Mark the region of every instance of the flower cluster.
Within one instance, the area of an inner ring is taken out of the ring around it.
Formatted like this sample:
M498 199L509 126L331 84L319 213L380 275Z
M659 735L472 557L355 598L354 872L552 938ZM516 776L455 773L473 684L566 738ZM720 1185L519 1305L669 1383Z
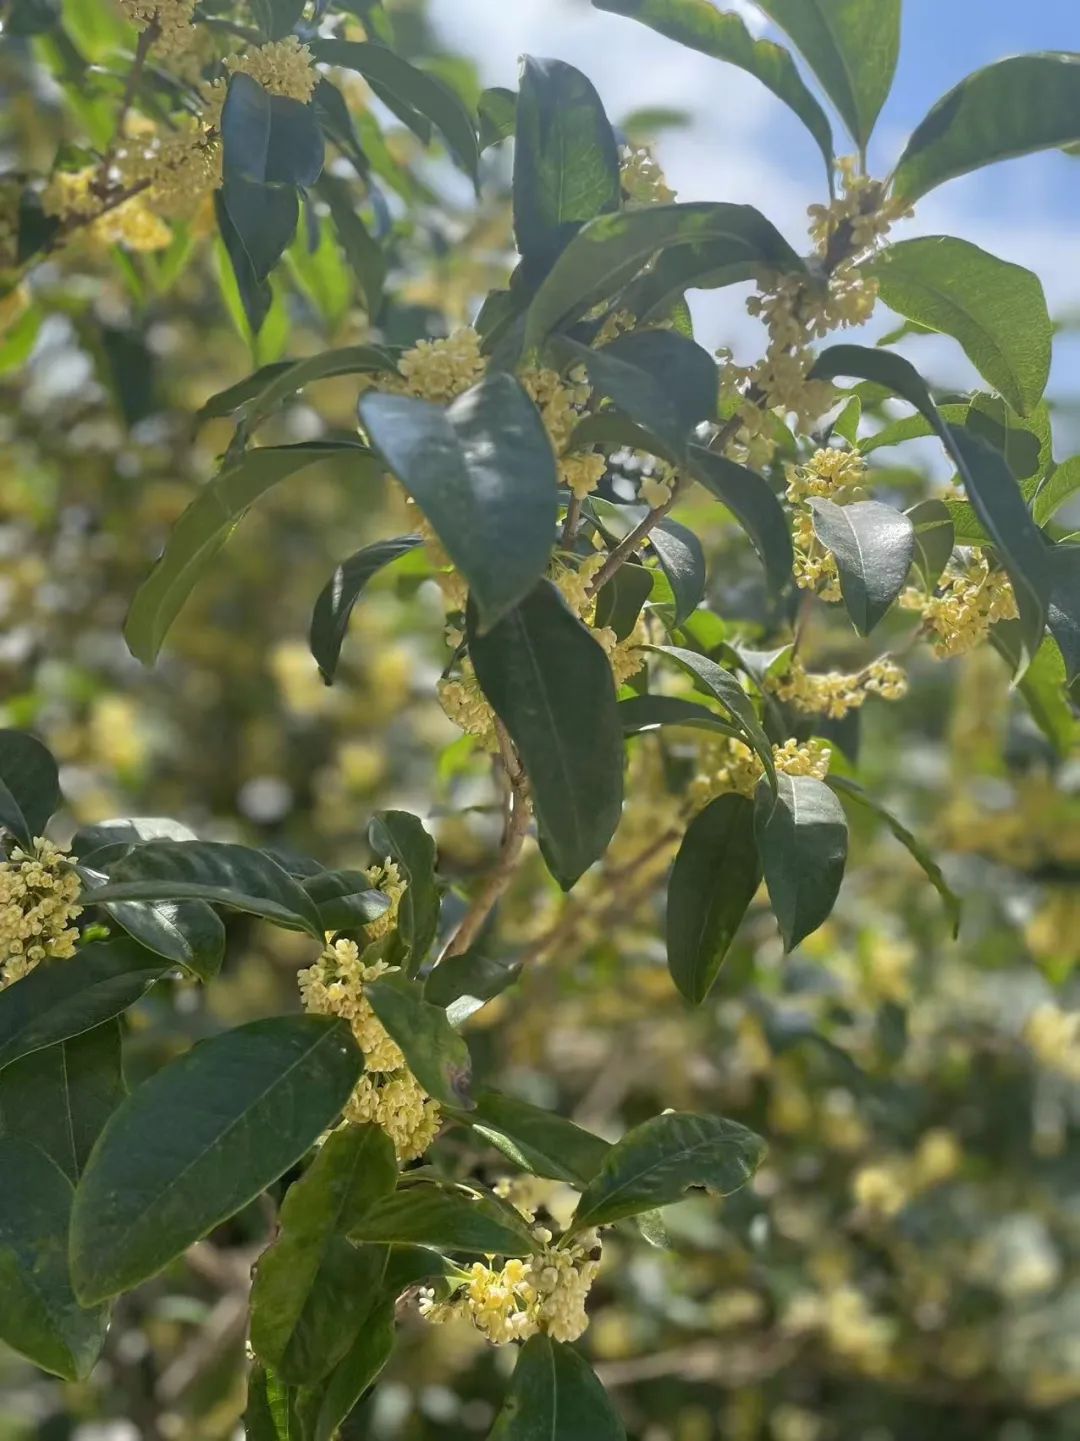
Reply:
M545 368L529 368L518 377L539 411L558 460L560 482L568 487L578 499L583 499L594 490L604 475L606 463L603 457L591 450L570 454L566 453L575 427L584 415L590 394L590 387L580 372L574 371L564 380L556 371Z
M848 156L836 160L841 182L841 194L828 205L811 205L808 210L811 221L810 236L819 255L827 261L837 250L852 261L859 259L887 236L893 225L914 214L910 206L887 195L882 183L860 173L856 157Z
M314 68L312 53L307 45L301 43L294 34L257 47L236 56L225 57L225 67L232 74L247 74L270 94L292 99L305 104L310 101L319 78Z
M939 1128L924 1133L914 1156L899 1156L865 1166L855 1173L851 1189L856 1203L867 1216L886 1219L893 1217L920 1193L954 1176L960 1168L963 1158L961 1147L952 1132Z
M913 587L902 593L900 603L904 608L921 612L924 627L931 638L935 655L944 658L966 654L984 640L993 624L1001 620L1014 619L1018 614L1014 592L1007 575L1001 570L992 567L984 555L975 555L970 561L947 569L934 595L927 596Z
M471 661L464 659L456 675L442 678L437 685L437 695L444 714L466 734L474 737L482 748L493 753L498 749L494 712L480 688Z
M153 25L156 29L155 44L162 53L179 52L187 46L193 33L192 24L196 0L118 0L120 10L127 20L143 32Z
M816 591L822 600L833 603L841 601L839 575L834 557L817 539L812 512L805 502L812 498L827 498L840 505L863 498L862 484L866 475L865 461L858 451L843 449L820 449L802 465L788 467L786 497L795 508L792 520L794 559L793 573L797 585L802 589Z
M69 958L74 955L78 932L69 924L82 912L78 902L81 888L78 877L68 864L62 851L49 840L35 838L30 852L15 847L7 861L0 862L0 990L18 980L47 958Z
M1041 1064L1075 1082L1080 1082L1080 1011L1071 1012L1063 1011L1051 1002L1037 1007L1028 1018L1024 1028L1024 1038L1033 1053Z
M696 807L701 807L718 795L732 792L752 798L765 774L764 767L758 755L741 741L725 737L703 743L699 756L700 773L692 780L689 791L690 798ZM793 776L808 775L823 781L829 770L831 751L826 743L815 739L800 744L793 738L772 747L777 771Z
M103 187L100 173L94 166L74 171L56 171L41 194L44 212L63 221L75 222L88 240L105 247L117 244L136 252L148 252L164 248L171 241L171 230L147 204L142 193L116 203Z
M213 132L207 130L203 123L189 116L167 133L125 140L117 149L114 160L121 187L125 190L139 189L139 202L159 215L171 219L189 219L203 199L221 183L221 147Z
M871 694L887 700L899 700L907 693L907 679L905 673L896 663L886 658L880 658L859 672L851 674L836 672L817 674L807 672L799 659L794 659L785 674L766 678L765 687L780 700L807 714L824 714L834 719L841 719L851 711L860 708Z
M611 665L616 685L621 685L641 670L645 662L645 654L641 647L645 637L640 620L630 635L620 641L611 627L594 625L596 598L592 591L592 585L605 560L604 554L598 551L589 556L575 569L557 562L554 582L569 606L582 621L589 626L594 638L605 652Z
M620 158L620 183L623 192L631 206L644 206L652 204L666 204L675 201L676 192L668 186L661 168L647 146L625 147Z

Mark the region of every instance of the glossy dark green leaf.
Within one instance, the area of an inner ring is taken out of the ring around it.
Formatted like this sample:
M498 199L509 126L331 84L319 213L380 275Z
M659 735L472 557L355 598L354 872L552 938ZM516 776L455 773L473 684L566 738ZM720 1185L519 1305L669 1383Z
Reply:
M491 87L481 92L478 101L478 112L481 152L514 134L516 126L517 93L505 87Z
M790 54L782 47L768 40L755 40L740 15L730 11L721 11L709 0L592 0L596 8L638 20L663 35L712 57L735 65L757 78L798 115L818 144L831 175L833 160L833 141L831 127L824 111L804 82Z
M373 461L365 446L317 442L281 447L265 447L246 452L202 488L175 525L162 556L136 593L123 630L130 652L147 665L153 663L172 624L190 594L249 507L275 485L301 469L342 453L351 457L363 476Z
M697 445L690 448L690 467L695 478L729 510L748 535L764 566L769 589L777 595L791 584L793 555L789 525L780 501L764 479L753 471Z
M256 374L264 378L256 388L249 384L255 377L210 399L199 413L208 417L239 412L248 430L252 430L304 387L320 380L349 374L396 373L396 360L390 352L374 345L355 345L326 350L301 360L264 367Z
M842 344L828 349L820 354L811 373L812 379L849 375L883 386L904 399L924 416L958 468L977 518L995 545L1015 590L1024 643L1021 665L1037 650L1044 631L1049 594L1049 579L1045 569L1043 543L1016 482L1000 452L966 428L950 425L941 417L922 378L908 361L887 352Z
M301 885L318 909L320 925L324 931L353 930L378 920L389 908L389 899L383 892L372 888L366 872L353 870L322 871L302 878Z
M537 1249L525 1223L511 1207L498 1205L486 1197L471 1198L461 1193L425 1184L402 1187L392 1196L375 1203L351 1232L353 1239L370 1243L419 1245L481 1255L527 1256Z
M323 933L318 907L301 885L265 853L243 846L221 842L153 840L133 849L112 866L107 884L85 893L85 904L122 901L202 900L259 915L289 928L305 930L321 941Z
M158 1272L196 1240L241 1209L296 1162L337 1117L362 1071L362 1060L346 1021L310 1015L282 1017L251 1023L203 1042L140 1085L113 1115L96 1142L79 1185L72 1216L71 1247L72 1273L77 1294L88 1303L125 1291Z
M610 627L619 640L626 639L633 631L643 608L651 593L655 577L650 568L632 563L624 563L601 588L596 597L595 626Z
M546 569L555 535L558 501L556 464L551 444L536 407L513 376L496 371L444 409L420 399L372 392L360 398L360 418L378 452L422 509L454 563L468 581L485 629L493 625L526 595Z
M619 703L618 712L624 735L628 736L643 733L665 725L684 726L714 730L729 737L742 740L744 732L701 704L676 697L650 694L628 698Z
M357 71L369 81L382 87L427 117L442 136L451 155L478 185L479 144L473 118L455 92L440 80L411 64L386 46L374 43L323 39L316 39L309 45L317 61Z
M953 551L955 539L955 529L948 511L943 502L934 497L916 503L906 512L914 530L914 543L913 562L927 591L934 589Z
M802 271L803 263L776 229L752 206L701 202L685 204L661 205L600 216L584 225L562 252L535 295L528 310L523 344L526 354L538 348L553 330L614 293L651 257L674 247L710 244L716 257L722 254L727 265Z
M870 811L882 821L918 864L941 897L950 921L954 938L958 935L961 916L961 901L947 882L941 869L924 843L901 823L894 814L875 797L849 778L834 774L829 776L827 782L831 789Z
M304 1175L289 1188L281 1209L278 1237L257 1262L251 1297L251 1342L256 1354L290 1383L314 1383L327 1374L341 1359L378 1298L387 1257L385 1247L356 1248L344 1238L373 1202L393 1192L399 1174L392 1141L380 1127L369 1124L348 1126L331 1134Z
M392 1354L396 1338L394 1302L389 1299L378 1303L349 1350L338 1364L325 1385L316 1407L312 1407L314 1425L311 1434L314 1441L333 1441L339 1434L339 1428L371 1385L375 1382Z
M73 1192L72 1183L54 1161L28 1141L5 1135L0 1138L0 1173L4 1178L4 1203L0 1210L0 1339L47 1371L70 1380L86 1378L97 1359L106 1335L107 1315L103 1307L84 1309L73 1294L68 1266L67 1239Z
M700 540L691 530L677 522L666 520L656 525L650 534L650 543L670 584L674 599L673 621L677 626L694 611L703 598L707 579L705 555Z
M309 188L318 180L324 164L325 142L314 107L286 96L274 95L270 97L271 121L265 178L268 183ZM245 76L238 74L233 79L234 84Z
M355 200L347 183L341 177L324 174L317 185L317 193L327 204L343 252L358 279L369 318L373 319L380 314L387 269L386 253L357 211Z
M244 314L253 334L258 334L274 299L268 278L295 235L299 214L299 202L295 187L269 184L234 175L225 181L214 197L219 230L232 268Z
M762 785L756 795L755 830L769 896L788 952L826 921L836 901L846 865L848 833L843 809L826 784L812 776L779 774L776 798Z
M1063 147L1080 141L1080 56L1071 53L1045 52L1006 58L969 75L941 99L912 133L894 175L894 192L911 202L945 181L994 162L1048 148Z
M597 1377L579 1353L569 1345L544 1335L535 1335L521 1349L508 1391L487 1441L625 1441L626 1431Z
M91 1148L104 1123L126 1094L122 1069L120 1027L115 1019L74 1037L28 1054L0 1071L0 1135L19 1137L39 1147L59 1166L73 1183L78 1179Z
M490 1000L516 982L521 970L521 961L507 961L485 954L482 941L468 951L458 955L443 957L428 975L424 987L425 1000L445 1009L451 1025L458 1026Z
M183 967L205 982L211 980L220 970L225 954L226 937L224 925L212 907L202 900L156 902L120 901L102 906L104 911L122 930L149 950Z
M527 272L538 281L582 223L604 213L618 210L620 203L619 157L614 133L595 88L585 75L564 61L525 56L522 62L516 112L516 138L513 181L513 212L515 239Z
M1066 682L1070 687L1080 673L1080 546L1060 544L1048 551L1047 562L1052 571L1053 581L1048 618L1049 628L1060 649L1065 669Z
M415 975L425 960L437 933L440 914L440 895L435 873L436 850L434 841L418 817L404 811L388 810L376 813L368 826L368 841L379 862L395 861L407 888L398 905L395 960L405 968L407 974Z
M423 539L418 535L408 535L374 543L355 553L337 566L330 580L318 596L312 615L309 637L310 648L326 683L332 683L354 605L369 581L381 570L420 545Z
M711 990L736 932L761 882L762 871L754 834L754 802L738 794L724 794L714 799L694 817L682 840L668 883L666 918L667 955L670 973L681 994L694 1004L700 1004Z
M364 994L384 1027L403 1052L407 1064L425 1091L445 1105L472 1108L470 1093L471 1059L467 1043L452 1027L444 1009L425 1000L420 986L393 975L378 980L365 988Z
M842 506L826 499L816 498L810 501L816 536L836 560L844 602L853 624L860 635L867 635L885 615L906 584L914 553L914 526L907 515L877 501L858 501Z
M35 968L32 972L0 992L0 1069L41 1048L79 1035L115 1017L137 1000L168 968L161 959L125 937L83 945L74 958Z
M532 1174L582 1187L594 1177L610 1150L609 1143L555 1113L507 1095L488 1090L478 1097L475 1110L464 1118L472 1129L522 1169Z
M901 21L901 0L756 0L762 10L783 28L804 56L862 151L866 146L891 87L899 53Z
M966 241L949 236L930 236L894 243L873 261L872 273L879 283L881 299L889 308L931 330L947 334L956 339L980 374L1021 415L1027 415L1042 397L1049 376L1053 332L1042 283L1030 270L1003 260Z
M74 855L93 869L104 869L133 846L153 839L196 840L198 835L189 827L169 817L120 817L81 826L72 837L71 848Z
M43 834L46 824L61 800L57 765L48 749L28 733L10 729L0 729L0 829L7 829L21 845L29 846L33 839Z
M555 587L545 579L505 619L483 636L470 625L469 648L481 688L510 735L528 773L542 849L550 870L565 891L604 853L621 816L623 789L623 748L613 678L607 658L586 627L569 611Z
M701 1187L721 1197L736 1191L750 1180L764 1156L764 1143L754 1132L726 1118L668 1111L635 1127L610 1149L605 1161L580 1198L571 1226L576 1231L603 1225L675 1202L691 1187Z
M263 183L267 178L267 165L272 119L271 98L268 92L248 74L239 73L230 79L220 121L223 175L228 179L239 177Z
M733 719L745 742L757 753L774 788L776 776L772 747L758 718L751 700L734 675L709 658L684 648L669 646L650 646L645 648L669 658L696 681L702 689L719 701Z

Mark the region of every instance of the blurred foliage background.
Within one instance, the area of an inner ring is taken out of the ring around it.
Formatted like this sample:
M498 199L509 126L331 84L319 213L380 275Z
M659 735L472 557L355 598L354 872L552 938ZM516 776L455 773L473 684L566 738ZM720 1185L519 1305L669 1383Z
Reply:
M726 1114L766 1134L771 1153L754 1186L722 1207L691 1200L671 1210L669 1250L610 1239L583 1344L639 1441L1066 1441L1080 1432L1080 1064L1074 974L1080 951L1080 789L1071 712L1051 716L1051 742L1009 690L1008 668L987 648L942 666L915 651L908 698L861 715L860 776L935 845L966 904L961 940L953 944L937 896L887 831L861 834L834 918L786 962L770 915L754 910L710 1002L692 1013L670 985L654 888L619 889L618 862L664 811L663 785L631 812L601 879L616 897L600 923L580 927L469 1024L480 1079L543 1103L610 1137L667 1106ZM357 608L337 685L323 687L305 643L312 600L338 561L368 541L409 528L398 493L355 483L345 462L327 462L277 490L244 520L149 673L129 657L119 633L127 602L175 520L229 439L229 422L192 420L203 401L262 362L373 337L401 344L460 325L505 271L510 248L506 157L492 151L481 202L355 85L349 99L383 128L387 152L388 299L374 323L336 246L298 240L275 280L275 305L253 355L218 254L192 223L158 256L70 249L43 264L6 312L0 365L0 724L34 729L62 761L68 827L118 814L172 814L211 836L304 850L337 867L364 863L366 818L377 806L405 806L428 819L450 880L478 875L497 845L498 816L485 759L463 746L433 697L442 657L440 603L423 571L402 563ZM226 1441L243 1405L245 1281L267 1231L257 1206L119 1307L104 1361L82 1386L45 1379L9 1353L0 1354L0 1441ZM7 41L0 52L0 170L47 169L58 145L78 138L93 104L115 104L109 65L133 40L106 0L64 0L62 32ZM462 1441L488 1432L512 1358L467 1331L414 1326L351 1435L381 1441ZM293 1007L304 940L232 917L226 970L208 990L180 982L135 1009L130 1046L132 1079L214 1028ZM709 540L715 608L752 637L762 601L745 545L702 503L685 507ZM324 381L271 425L265 441L301 440L353 424L355 380ZM479 86L468 58L438 50L418 0L391 6L398 48L475 98ZM558 899L535 864L503 908L511 938L540 936L556 922ZM840 619L815 613L802 642L815 664L854 668L867 657ZM51 83L43 47L67 42L92 66L78 87ZM681 758L641 740L634 762L642 785ZM891 483L918 496L922 474L897 470Z

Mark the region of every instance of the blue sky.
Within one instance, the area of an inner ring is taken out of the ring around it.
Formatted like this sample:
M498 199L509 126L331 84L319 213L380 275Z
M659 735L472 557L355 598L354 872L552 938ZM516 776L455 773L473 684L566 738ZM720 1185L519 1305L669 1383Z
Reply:
M664 135L657 150L681 200L718 199L754 203L797 245L803 244L806 205L822 198L823 176L816 147L797 119L751 77L656 36L635 22L593 9L585 0L433 0L432 12L448 42L476 58L486 84L515 84L516 58L522 52L556 55L581 67L595 83L613 119L645 104L676 105L692 114L691 126ZM948 184L926 198L901 234L956 234L1040 273L1054 313L1080 312L1080 158L1049 154L1012 161ZM870 149L873 173L886 174L912 128L939 97L968 72L1005 55L1041 49L1080 50L1080 0L905 0L903 41L896 82ZM737 352L755 347L756 333L742 311L741 298L726 291L697 304L699 334L708 344L733 343ZM952 342L919 339L908 353L932 375L960 385L977 381ZM1074 388L1080 369L1080 340L1058 337L1051 390L1062 396ZM739 8L756 31L778 37L746 0L722 0L719 8Z

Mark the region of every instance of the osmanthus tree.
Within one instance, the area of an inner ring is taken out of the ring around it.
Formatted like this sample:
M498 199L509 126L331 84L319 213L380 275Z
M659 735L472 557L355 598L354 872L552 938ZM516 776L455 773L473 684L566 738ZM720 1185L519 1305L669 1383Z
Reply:
M612 1142L509 1094L474 1090L464 1024L531 964L572 949L643 891L662 897L670 980L691 1004L705 1001L763 881L787 952L828 919L845 873L850 806L871 813L914 855L956 924L959 902L926 848L858 782L851 718L866 703L898 699L907 683L895 654L926 643L940 657L995 647L1052 745L1068 746L1080 649L1080 553L1054 517L1080 484L1080 465L1056 462L1046 401L1052 329L1037 277L961 240L940 236L889 243L889 229L939 183L999 159L1080 142L1080 56L1046 53L1007 60L972 75L934 107L885 181L866 174L866 147L898 61L900 0L758 0L796 47L852 138L855 155L837 158L829 115L788 52L704 0L608 0L598 5L754 74L805 121L826 163L807 245L792 244L751 204L677 203L649 154L621 146L589 78L559 60L525 58L517 88L485 91L475 114L450 87L394 53L380 5L120 0L134 39L127 72L86 94L80 144L65 144L49 177L13 177L18 209L5 235L9 315L32 306L34 267L57 258L77 267L86 240L169 264L216 224L252 334L269 322L272 272L302 224L331 234L360 274L372 326L366 343L264 366L211 399L204 412L236 423L220 472L200 490L132 602L124 634L133 654L152 665L175 618L249 506L330 453L344 460L358 489L389 471L407 494L413 528L344 558L312 605L311 662L332 685L353 612L376 573L406 563L444 598L445 666L436 690L467 751L486 753L503 823L501 846L480 880L450 884L422 819L394 809L370 817L371 868L341 869L292 853L202 839L173 820L124 818L79 829L65 850L43 837L61 798L55 760L29 733L0 734L0 1103L2 1339L51 1373L81 1378L95 1365L114 1303L270 1188L283 1199L251 1287L248 1437L330 1440L379 1378L404 1312L469 1322L493 1343L521 1346L494 1438L619 1438L624 1424L578 1350L607 1227L638 1226L641 1246L663 1240L663 1208L698 1187L723 1197L752 1180L766 1140L724 1116L663 1111ZM513 136L514 269L465 329L403 349L381 338L380 180L410 195L369 116L359 128L337 81L351 69L426 143L437 131L450 158L479 184L482 151ZM214 1034L127 1092L123 1069L123 1012L180 969L212 988L226 949L221 909L245 912L310 940L295 1012ZM911 329L953 336L986 382L986 392L937 399L914 366L885 346L815 343L869 318L879 297ZM695 342L686 293L751 281L767 347L746 369ZM706 496L711 525L739 526L760 563L762 601L753 616L717 614L708 597L707 548L677 511L698 516ZM356 374L358 430L281 446L256 437L307 385ZM911 501L867 460L876 448L936 436L957 476L947 490ZM567 902L529 945L505 945L497 907L532 880L532 841ZM810 614L831 605L866 643L866 662L852 673L814 672L800 647ZM492 1150L523 1175L563 1182L580 1194L563 1227L530 1206L527 1186L483 1184ZM78 59L48 0L14 0L4 17L9 34L35 34L58 69Z

